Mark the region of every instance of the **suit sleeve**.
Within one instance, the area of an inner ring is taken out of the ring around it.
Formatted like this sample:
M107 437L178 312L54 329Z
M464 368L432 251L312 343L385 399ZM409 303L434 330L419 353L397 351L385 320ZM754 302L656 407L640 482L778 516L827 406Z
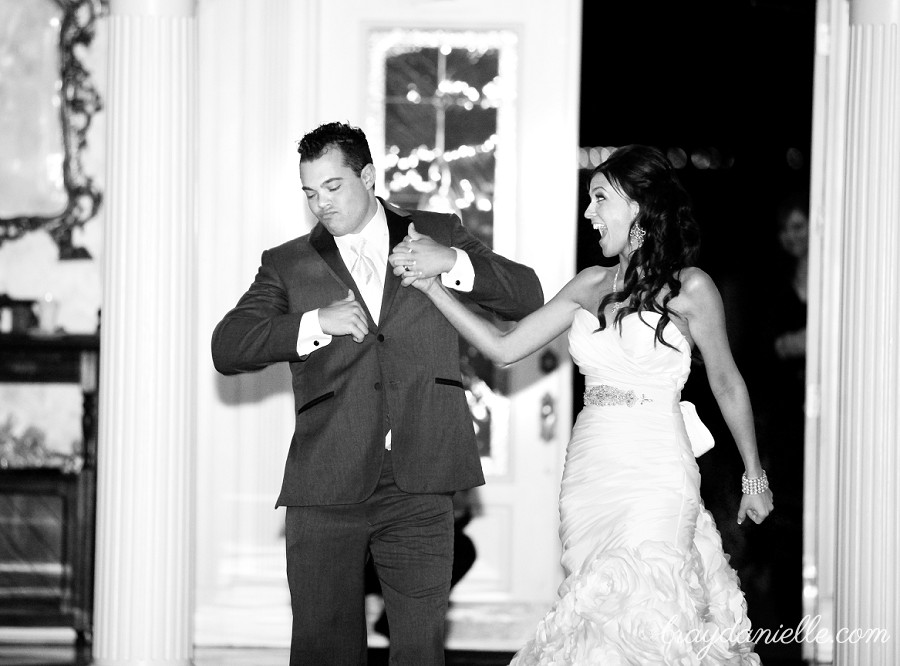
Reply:
M233 309L226 314L216 327L212 336L212 356L215 367L222 374L229 375L260 370L271 364L285 361L292 362L301 360L297 350L298 334L302 313L290 312L287 292L266 251L262 254L261 265L252 284Z
M507 320L520 320L543 305L544 299L541 284L534 270L527 266L510 260L494 252L464 228L458 217L454 215L452 219L451 245L467 253L473 265L475 277L472 291L460 295Z

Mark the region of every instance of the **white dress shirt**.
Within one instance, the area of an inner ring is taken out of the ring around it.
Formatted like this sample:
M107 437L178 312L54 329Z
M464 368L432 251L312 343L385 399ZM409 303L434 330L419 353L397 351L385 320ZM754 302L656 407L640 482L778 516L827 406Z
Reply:
M376 200L377 210L373 217L358 234L348 234L334 239L346 267L350 270L357 256L353 248L361 235L366 241L366 253L371 257L383 285L387 269L387 258L392 248L389 247L389 233L384 209L380 201ZM323 332L320 325L317 308L302 315L298 333L297 346L298 355L305 356L323 347L331 342L332 336ZM474 269L467 253L457 248L453 248L456 253L456 261L450 271L441 274L442 285L461 292L471 292L474 286ZM370 303L366 299L366 304L376 324L378 324L382 299L378 298L376 303Z
M352 272L352 268L357 259L356 247L365 241L365 253L373 262L380 288L373 290L367 290L364 285L358 284L366 305L376 325L379 321L389 250L389 234L384 209L380 202L376 200L377 207L375 215L358 234L348 234L334 238L336 244L343 260L348 269Z

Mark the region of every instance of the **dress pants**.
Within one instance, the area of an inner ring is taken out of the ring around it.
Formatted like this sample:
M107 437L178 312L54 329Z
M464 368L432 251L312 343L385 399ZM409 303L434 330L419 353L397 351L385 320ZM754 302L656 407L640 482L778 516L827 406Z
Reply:
M367 663L364 574L366 560L370 552L381 584L390 627L390 665L429 666L444 665L444 635L453 557L453 519L452 494L412 494L403 492L395 485L390 452L385 450L380 479L373 494L361 503L324 506L288 506L285 521L287 568L293 616L290 666L356 666Z

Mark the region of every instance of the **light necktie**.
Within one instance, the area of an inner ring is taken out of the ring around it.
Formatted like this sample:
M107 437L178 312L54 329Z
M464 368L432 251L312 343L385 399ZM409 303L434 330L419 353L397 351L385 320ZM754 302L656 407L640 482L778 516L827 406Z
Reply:
M356 255L351 270L351 274L359 286L368 285L373 281L378 281L377 272L373 261L369 255L365 251L366 242L363 238L357 245L354 245L353 249Z
M381 280L374 262L370 255L366 251L366 242L363 238L358 244L353 246L355 258L350 271L360 290L371 315L377 323L379 317L382 294L382 287Z

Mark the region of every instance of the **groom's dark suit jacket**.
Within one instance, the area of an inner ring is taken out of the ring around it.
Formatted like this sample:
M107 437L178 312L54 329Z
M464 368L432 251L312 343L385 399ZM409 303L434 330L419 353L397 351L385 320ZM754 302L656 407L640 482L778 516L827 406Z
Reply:
M361 304L365 302L342 260L332 235L319 223L309 234L264 252L255 282L215 329L211 343L215 367L224 374L255 371L275 362L290 362L297 423L288 454L279 505L323 505L361 502L373 493L380 474L386 431L392 431L392 456L396 485L409 493L443 493L473 487L484 482L471 419L461 381L458 334L423 294L413 287L402 287L388 264L379 326L369 319L369 334L358 344L349 335L335 336L329 344L301 358L295 350L301 314L343 299L351 288ZM455 215L403 210L384 203L391 248L403 240L410 222L435 241L467 251L475 271L474 290L463 296L506 319L520 319L543 304L543 294L534 270L496 255L466 231Z

